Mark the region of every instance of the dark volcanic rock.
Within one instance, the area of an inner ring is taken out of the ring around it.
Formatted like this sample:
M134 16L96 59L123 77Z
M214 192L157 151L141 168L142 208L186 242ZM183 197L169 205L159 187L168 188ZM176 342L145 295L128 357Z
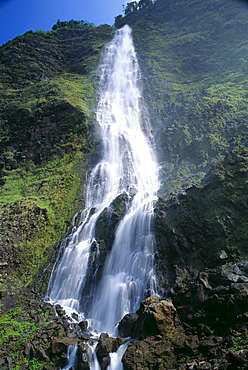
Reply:
M173 335L175 330L175 320L176 310L171 301L167 300L160 300L156 297L150 297L141 303L139 310L137 312L138 318L135 325L134 332L135 336L140 336L161 335L165 338Z
M110 358L109 353L112 352L116 352L120 345L126 342L123 338L112 338L106 333L102 333L100 336L99 341L96 348L96 353L100 366L102 370L106 370L108 366L110 363Z
M76 357L77 357L75 366L75 370L89 370L90 368L91 355L90 350L88 345L84 343L80 343L78 346L77 351Z
M248 174L248 159L247 150L237 152L232 152L228 154L223 162L215 164L207 174L201 184L191 187L185 191L177 192L166 199L160 198L155 209L155 230L158 250L156 256L160 286L165 291L177 281L188 274L192 275L196 271L202 271L207 267L209 268L237 260L241 257L245 259L247 255L247 231L248 210L247 206L248 198L247 178ZM241 282L240 272L236 271L238 267L226 267L216 279L220 279L220 285L224 283L226 278L234 283Z
M119 336L124 337L132 337L134 334L134 330L136 322L138 318L139 317L137 313L130 313L126 315L125 315L121 321L119 322L118 329Z
M135 370L139 369L146 370L153 369L162 370L167 369L174 370L174 356L171 350L170 344L165 341L159 336L150 336L145 339L140 341L136 340L131 342L128 347L124 355L122 360L125 370Z

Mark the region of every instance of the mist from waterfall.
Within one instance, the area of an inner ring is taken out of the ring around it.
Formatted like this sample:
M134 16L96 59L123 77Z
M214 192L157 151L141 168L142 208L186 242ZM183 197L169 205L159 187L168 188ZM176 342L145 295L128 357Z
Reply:
M151 129L143 106L140 85L140 73L131 34L131 29L127 25L117 31L113 39L107 46L100 66L99 99L97 110L97 119L100 129L102 141L102 159L93 169L89 178L86 195L86 205L79 224L65 240L62 255L55 266L49 283L48 294L50 300L63 306L68 311L76 311L89 321L92 331L116 334L116 325L126 313L136 311L145 296L156 293L156 279L154 269L154 238L151 228L153 217L153 208L159 186L158 175L158 166L153 153ZM125 214L116 227L113 244L104 261L99 280L92 276L100 268L97 264L102 247L97 237L97 223L105 210L111 212L114 200L125 194Z

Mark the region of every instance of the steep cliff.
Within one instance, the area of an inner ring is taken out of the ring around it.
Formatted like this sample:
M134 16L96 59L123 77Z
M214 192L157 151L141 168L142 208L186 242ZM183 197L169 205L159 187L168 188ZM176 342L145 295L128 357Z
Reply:
M145 10L131 14L123 19L122 23L127 22L133 29L133 34L143 75L143 87L145 100L148 106L157 146L158 158L161 164L161 179L163 183L161 193L188 186L202 178L213 162L223 159L228 151L239 147L247 146L247 62L247 54L246 37L248 30L248 24L247 20L248 10L247 2L236 0L211 0L207 2L181 0L177 1L163 0L158 0L153 6Z
M150 7L118 20L118 25L128 23L133 29L133 35L142 73L142 87L152 126L161 170L161 192L155 211L156 255L158 277L163 297L172 299L174 304L156 299L142 303L140 310L128 318L123 327L125 334L130 325L137 329L127 332L134 338L124 357L125 369L194 369L245 369L247 365L247 239L247 171L248 167L247 146L247 74L248 70L247 55L248 6L244 0L211 0L204 2L197 0L158 0ZM28 285L39 280L43 269L47 264L55 245L66 231L73 215L83 203L82 189L86 172L99 146L97 135L94 129L95 72L103 47L113 34L114 29L106 25L98 27L67 27L51 32L30 32L9 42L0 49L1 74L0 133L1 176L0 201L0 254L1 282L0 297L6 312L0 316L4 329L0 341L0 365L7 369L12 369L11 360L19 367L27 355L31 360L28 368L52 369L64 366L68 344L77 344L82 363L77 368L88 368L84 361L87 351L87 332L83 329L84 323L70 327L60 308L56 308L57 317L47 305L39 306L39 299L27 290L22 294L14 287ZM116 214L109 229L105 229L107 214L102 214L98 223L99 238L107 244L112 237L111 227L121 218L121 203L116 205ZM107 347L116 347L118 343L110 338L101 337L98 350L108 357ZM169 307L171 315L171 333L165 335L163 309ZM158 319L162 332L155 326L155 315ZM24 342L17 341L21 334Z
M196 1L170 1L158 0L153 6L144 11L132 13L120 21L129 23L132 27L143 75L144 98L149 109L161 168L161 196L157 208L156 229L159 253L158 264L163 271L160 275L161 280L174 282L178 271L200 270L217 264L216 255L223 249L233 261L247 256L247 207L246 203L247 183L247 114L248 110L247 99L248 88L247 69L247 61L248 51L246 43L248 6L246 2L236 0L226 1L221 0L204 2ZM186 189L177 194L176 189Z
M41 31L29 32L3 45L0 50L1 74L0 133L0 209L1 219L0 242L0 257L4 267L1 280L6 280L6 276L16 276L18 281L25 285L31 283L47 262L51 249L62 237L73 215L79 206L83 181L88 167L87 154L97 147L97 135L94 135L94 117L93 110L95 102L96 70L103 46L112 37L113 29L106 25L95 27L86 25L64 28L46 33Z

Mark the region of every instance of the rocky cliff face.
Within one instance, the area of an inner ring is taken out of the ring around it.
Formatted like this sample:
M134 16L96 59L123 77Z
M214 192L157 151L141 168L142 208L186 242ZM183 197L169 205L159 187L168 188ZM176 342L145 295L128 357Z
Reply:
M248 158L246 149L240 152L233 151L227 155L224 161L215 164L198 185L190 187L184 191L176 191L167 198L160 198L157 205L155 227L158 244L158 252L157 259L159 274L162 278L160 286L169 281L173 284L179 277L219 265L223 263L247 259L247 223L248 217L247 200Z
M247 369L247 289L248 279L247 258L248 166L247 143L247 55L246 41L248 8L246 2L235 0L211 0L207 2L189 0L171 1L158 0L152 7L125 17L121 22L131 24L142 73L144 99L149 110L160 163L162 188L155 212L154 230L157 242L156 262L162 298L153 297L143 302L139 310L126 316L119 325L120 338L114 339L102 334L97 347L97 354L102 370L108 366L110 353L117 350L127 337L133 338L123 358L124 369ZM63 310L41 303L43 297L28 288L20 293L20 287L42 280L44 267L51 258L55 245L66 231L73 215L83 204L82 185L85 174L99 147L92 111L95 100L95 72L102 48L112 36L114 29L106 25L98 27L69 27L50 32L30 32L9 42L0 49L1 72L2 76L0 112L0 170L1 174L0 203L0 255L1 283L0 296L3 309L0 320L3 329L0 338L0 365L3 369L22 368L51 370L64 367L68 345L77 345L78 360L76 369L89 369L88 343L91 339L85 322L70 326ZM98 220L98 236L103 260L108 251L113 229L122 217L125 195L121 195L116 203L112 205L114 212L111 219L107 208Z

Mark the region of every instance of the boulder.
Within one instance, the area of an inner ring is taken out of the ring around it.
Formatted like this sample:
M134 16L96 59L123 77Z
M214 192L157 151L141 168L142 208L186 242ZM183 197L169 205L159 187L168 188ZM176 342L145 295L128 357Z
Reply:
M76 356L77 360L76 358L75 370L90 370L91 352L88 345L84 343L80 343L78 346Z
M125 343L125 340L122 338L115 338L109 337L108 333L102 333L100 336L99 341L96 348L96 355L100 365L101 369L102 370L108 369L107 368L110 363L110 357L109 353L112 352L116 352L120 345Z
M143 335L142 336L156 335L158 334L168 338L174 334L175 330L175 322L176 310L171 300L159 300L159 297L152 296L147 299L141 303L139 310L137 312L138 316L133 333L137 336Z
M43 348L39 346L37 346L34 351L34 358L35 358L41 361L49 362L50 360L44 349L45 348Z
M68 345L66 344L64 340L54 340L53 342L52 340L51 346L51 350L52 354L63 353L67 353L67 349Z
M78 323L78 324L80 328L82 331L86 331L88 327L88 322L89 321L85 320Z
M127 337L132 337L133 335L133 331L137 321L138 317L139 317L137 313L130 313L126 315L125 315L121 321L119 323L118 328L118 332L119 336L126 338Z

